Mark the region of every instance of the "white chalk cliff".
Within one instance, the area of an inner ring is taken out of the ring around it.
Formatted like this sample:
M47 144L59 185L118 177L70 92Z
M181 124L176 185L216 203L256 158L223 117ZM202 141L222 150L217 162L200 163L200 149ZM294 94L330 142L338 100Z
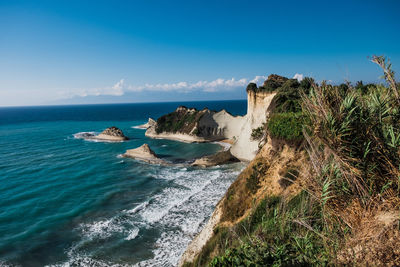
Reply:
M252 90L248 90L248 103L247 114L244 116L234 116L224 110L217 112L206 109L199 111L195 109L191 109L184 107L179 107L172 113L168 114L169 118L175 117L175 123L181 123L182 126L174 132L170 131L157 131L157 127L165 121L160 119L155 123L151 124L146 131L146 136L153 138L162 138L182 141L187 142L204 142L221 140L225 139L229 139L233 142L231 152L235 157L243 161L251 161L255 156L259 148L259 142L256 140L252 140L251 136L252 130L262 126L266 121L268 109L275 94L276 93L258 92Z

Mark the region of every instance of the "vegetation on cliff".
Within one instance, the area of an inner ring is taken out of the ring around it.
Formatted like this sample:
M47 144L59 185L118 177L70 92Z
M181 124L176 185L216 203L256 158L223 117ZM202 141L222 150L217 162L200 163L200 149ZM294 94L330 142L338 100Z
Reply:
M275 90L281 90L282 94L277 93L274 109L266 127L268 141L254 161L248 166L231 186L220 204L222 214L220 223L214 230L214 234L191 265L198 266L298 266L321 265L351 265L394 266L400 262L400 116L400 91L389 62L385 58L373 56L372 61L382 67L388 86L381 85L345 84L334 86L324 83L318 85L308 78L302 86L291 80L285 81L283 85ZM302 141L290 142L295 137Z
M188 134L195 128L197 123L201 118L204 114L204 110L200 111L195 109L189 109L182 106L177 108L177 110L168 114L164 115L157 119L156 131L158 134L163 132L174 133L179 132ZM198 134L198 132L194 132L193 134Z

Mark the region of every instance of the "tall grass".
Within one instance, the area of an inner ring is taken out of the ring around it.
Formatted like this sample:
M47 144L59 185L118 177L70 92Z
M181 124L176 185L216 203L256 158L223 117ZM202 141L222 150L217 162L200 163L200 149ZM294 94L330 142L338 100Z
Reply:
M391 86L388 88L382 85L374 87L365 93L350 86L346 89L325 84L320 86L314 85L309 95L303 95L303 111L309 119L309 125L305 127L304 134L308 143L308 149L315 175L310 178L316 187L324 188L323 182L329 179L332 184L332 198L347 202L352 198L357 198L366 206L373 197L379 193L382 197L398 196L399 189L400 143L400 117L398 97L398 89L393 81L393 70L385 70L386 79ZM383 66L388 67L383 58L372 57Z
M281 266L342 265L351 263L357 265L392 265L400 260L400 238L399 227L386 226L376 220L378 212L389 211L398 214L400 205L400 93L390 63L386 58L373 56L371 60L382 68L388 86L381 85L365 86L359 83L355 89L349 84L335 86L324 83L320 85L313 83L309 91L302 90L301 97L302 130L306 143L300 147L308 151L308 173L302 175L302 181L295 180L303 189L300 194L291 199L282 197L267 196L255 206L247 217L235 225L220 229L207 244L195 262L195 266L209 264L213 266ZM276 117L266 126L272 137L287 138L298 125L292 120L295 113L277 113ZM225 209L234 208L230 203L231 192L224 205ZM357 239L362 231L371 233ZM361 221L364 216L369 216L364 226ZM291 122L284 126L285 121Z

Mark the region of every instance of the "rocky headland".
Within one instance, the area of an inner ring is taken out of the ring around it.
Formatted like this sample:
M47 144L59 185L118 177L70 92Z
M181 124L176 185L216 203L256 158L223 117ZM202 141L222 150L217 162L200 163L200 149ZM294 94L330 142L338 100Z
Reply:
M324 83L317 85L312 78L306 77L300 81L271 74L263 85L249 84L247 88L248 98L248 110L239 135L233 144L231 150L232 154L241 158L252 159L227 190L204 227L188 246L179 263L180 266L376 266L397 266L400 261L400 235L399 228L400 200L399 169L387 166L399 166L400 141L395 138L394 130L399 135L399 89L394 80L394 74L384 57L373 56L372 61L383 68L389 87L373 84L365 86L359 81L355 87L350 84L331 85ZM375 116L377 109L388 113L387 121ZM253 149L250 139L257 142L259 149ZM379 105L382 94L386 100L384 107ZM381 133L390 128L387 137Z
M242 161L249 162L254 158L259 148L259 141L251 138L253 130L263 126L267 119L270 110L270 106L276 94L276 89L289 79L278 75L270 75L263 85L259 87L254 83L250 83L247 88L248 102L247 114L244 116L234 116L225 110L215 111L207 109L199 110L182 106L178 107L175 111L160 117L153 123L149 124L145 135L152 138L159 138L176 140L186 142L207 142L225 140L229 140L232 144L230 152L235 157Z

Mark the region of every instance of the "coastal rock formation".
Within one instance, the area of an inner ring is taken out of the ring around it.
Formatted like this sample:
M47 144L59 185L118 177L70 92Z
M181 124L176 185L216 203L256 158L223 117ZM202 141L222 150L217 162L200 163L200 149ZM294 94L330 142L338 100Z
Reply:
M238 135L243 117L239 116L235 117L224 110L218 112L210 110L206 108L202 110L180 106L173 112L159 118L156 123L148 128L145 135L154 138L162 138L182 141L187 142L207 142L233 138L234 136Z
M247 88L248 101L247 114L244 116L234 116L224 110L218 112L207 109L199 110L182 106L178 107L175 111L161 117L152 125L146 130L146 136L154 138L161 138L170 139L188 142L206 142L227 139L231 140L233 144L231 150L232 155L243 161L251 161L255 156L259 149L259 141L251 138L252 131L263 125L266 121L268 116L271 103L276 94L275 90L289 79L278 75L271 74L261 87L257 87L255 83L250 83Z
M133 158L139 160L154 164L166 164L166 162L158 157L154 151L149 148L148 144L143 144L143 145L137 148L128 150L121 156L126 157Z
M243 161L251 161L256 155L259 149L259 144L258 140L254 140L250 137L253 130L263 125L266 121L269 113L269 109L276 92L265 90L262 87L258 88L256 86L247 89L247 113L239 131L241 133L238 134L234 144L232 145L231 152L234 156Z
M222 151L217 153L213 155L206 156L195 160L192 164L194 166L207 167L225 164L232 163L240 161L239 160L231 154L230 150L225 150L227 151Z
M147 123L137 126L133 127L135 128L142 129L147 129L155 125L156 123L156 121L154 119L150 118L149 118Z
M113 126L106 129L98 135L94 137L96 138L96 139L112 141L121 141L128 140L128 139L119 128Z

